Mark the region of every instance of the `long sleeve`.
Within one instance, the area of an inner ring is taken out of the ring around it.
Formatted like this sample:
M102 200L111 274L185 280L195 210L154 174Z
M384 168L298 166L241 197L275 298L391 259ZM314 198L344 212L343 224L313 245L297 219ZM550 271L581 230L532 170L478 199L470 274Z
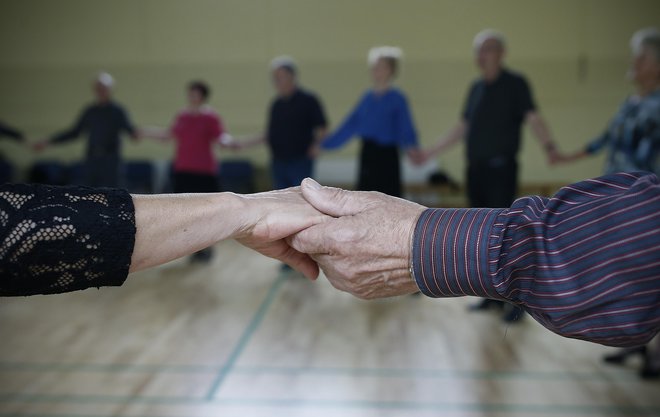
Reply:
M24 136L21 132L2 123L0 123L0 137L5 136L3 137L8 137L18 141L22 141L24 140Z
M11 296L61 293L94 287L122 285L129 271L136 233L134 208L131 196L122 190L16 184L0 186L0 296Z
M504 300L521 306L545 327L563 336L615 346L632 346L647 343L660 329L660 186L657 176L647 173L621 173L577 183L563 188L552 198L528 197L518 199L510 209L428 209L420 217L414 232L412 255L413 273L421 291L429 297L445 297L469 295Z
M346 118L338 129L325 139L322 144L322 148L327 149L335 149L340 147L343 145L356 134L359 127L359 115L361 106L363 106L365 101L366 95L365 95L356 106L353 110Z
M58 133L52 136L50 140L51 143L61 143L73 140L80 136L86 127L86 120L88 116L89 111L87 108L79 117L73 127L67 130Z
M122 108L120 108L121 126L122 130L123 130L128 133L133 137L137 136L136 135L136 130L134 125L131 120L131 119L128 114L127 111Z
M398 132L397 133L401 146L405 148L413 148L418 146L417 139L417 134L408 102L405 96L401 95L400 102L398 108L396 124Z
M587 153L592 154L596 153L603 149L610 141L610 137L609 132L604 132L603 134L597 137L592 140L586 145L585 150Z

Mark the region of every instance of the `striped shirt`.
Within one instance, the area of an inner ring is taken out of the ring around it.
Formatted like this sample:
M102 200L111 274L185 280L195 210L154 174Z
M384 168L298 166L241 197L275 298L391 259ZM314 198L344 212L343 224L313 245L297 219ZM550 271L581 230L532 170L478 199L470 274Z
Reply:
M520 306L545 327L563 336L614 346L633 346L647 343L660 329L660 184L657 176L647 173L621 173L580 182L563 188L552 198L528 197L519 199L508 209L427 209L417 222L413 238L412 261L413 275L421 291L429 297L474 296L504 300Z

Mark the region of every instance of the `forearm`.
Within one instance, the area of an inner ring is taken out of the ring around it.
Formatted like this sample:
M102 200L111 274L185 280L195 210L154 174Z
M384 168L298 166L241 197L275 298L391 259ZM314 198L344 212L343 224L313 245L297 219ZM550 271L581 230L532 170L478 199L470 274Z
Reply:
M54 134L46 141L51 144L56 144L68 142L74 140L79 137L81 132L77 129L73 129L64 131Z
M421 291L430 297L445 297L469 295L506 300L522 306L537 320L551 330L562 335L609 345L635 345L648 340L660 327L660 308L657 297L643 295L660 293L657 251L659 249L657 228L648 228L658 220L660 192L656 176L636 177L627 173L578 183L564 188L552 199L530 197L518 200L511 209L495 209L427 210L418 221L413 239L412 262L415 279ZM630 312L624 315L616 315L618 310Z
M539 142L545 151L549 153L556 150L556 145L552 135L547 125L541 116L536 113L537 112L533 112L527 116L527 121L532 131Z
M250 148L254 147L259 146L267 142L267 137L265 134L262 134L243 139L237 140L237 142L238 146L242 148Z
M19 131L8 126L2 125L0 125L0 136L3 136L8 137L17 141L23 141L24 139L24 135Z
M242 212L243 205L240 196L229 193L209 194L133 195L136 224L136 236L130 271L133 272L161 264L195 252L225 239L233 237L239 229L238 214Z
M172 135L170 130L163 128L150 126L140 128L136 132L136 136L143 138L155 139L163 141L171 139Z
M465 121L461 121L445 135L437 140L437 142L430 150L431 157L441 153L450 148L462 140L466 136L468 127L467 123Z

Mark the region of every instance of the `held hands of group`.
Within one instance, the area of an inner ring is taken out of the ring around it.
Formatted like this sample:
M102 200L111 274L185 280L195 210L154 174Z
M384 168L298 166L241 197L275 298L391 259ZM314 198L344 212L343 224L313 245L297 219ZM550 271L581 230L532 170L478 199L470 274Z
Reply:
M248 220L238 228L238 233L234 236L237 241L267 256L286 262L312 280L316 279L320 268L334 287L364 299L379 298L413 293L419 290L409 274L411 242L414 227L419 216L425 208L420 205L376 192L354 192L322 186L311 179L305 179L300 187L242 197Z

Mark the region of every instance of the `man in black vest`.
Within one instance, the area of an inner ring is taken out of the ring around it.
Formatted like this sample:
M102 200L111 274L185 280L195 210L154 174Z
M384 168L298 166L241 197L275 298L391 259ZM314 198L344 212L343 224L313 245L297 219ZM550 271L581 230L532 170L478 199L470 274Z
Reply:
M436 145L426 151L427 159L444 151L461 140L466 139L467 151L467 190L471 207L508 208L516 197L517 189L518 168L517 157L520 145L522 123L527 123L545 150L551 165L557 161L558 153L550 132L537 110L529 84L524 76L504 67L503 60L506 49L505 39L500 33L492 30L485 30L476 35L474 42L476 63L481 73L481 77L475 80L469 90L464 108L458 124L443 137L439 139ZM474 309L486 309L493 306L504 307L501 301L485 300ZM514 308L504 316L507 322L516 321L522 313L520 309Z

